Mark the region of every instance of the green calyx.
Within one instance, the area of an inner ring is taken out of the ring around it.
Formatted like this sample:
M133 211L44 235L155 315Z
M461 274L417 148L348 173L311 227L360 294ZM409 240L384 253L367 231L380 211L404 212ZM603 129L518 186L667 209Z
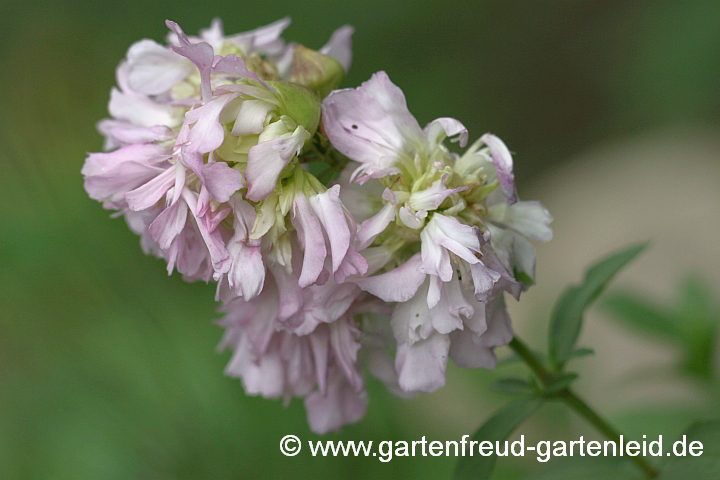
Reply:
M302 126L309 132L311 136L315 133L318 127L321 113L321 102L319 97L311 90L308 87L295 83L280 81L268 81L266 83L277 91L279 96L283 103L283 113L292 118L297 124Z
M344 70L341 64L334 59L328 56L307 48L301 45L296 45L293 54L293 63L290 77L290 81L306 86L316 93L320 98L324 98L333 90L338 87L344 76Z

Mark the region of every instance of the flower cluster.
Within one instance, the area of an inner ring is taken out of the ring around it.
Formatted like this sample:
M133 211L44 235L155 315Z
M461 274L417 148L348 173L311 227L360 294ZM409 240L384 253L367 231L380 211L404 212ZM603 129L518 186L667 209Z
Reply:
M460 155L449 150L445 142L449 138L465 148L469 131L455 118L438 118L422 129L408 110L403 92L381 71L356 89L336 90L351 62L351 27L341 27L318 52L279 37L290 22L285 19L250 32L226 36L218 19L198 37L188 37L176 23L168 21L167 47L146 39L133 44L117 70L118 88L111 91L109 118L98 123L107 152L89 154L82 171L89 196L121 215L141 238L144 250L166 260L169 274L176 270L187 280L216 281L225 335L219 347L233 351L225 373L241 378L248 394L286 400L303 397L312 431L323 433L359 420L366 412L365 367L397 395L434 391L443 385L448 357L463 368L494 368L494 347L507 344L513 337L503 291L517 298L534 280L535 250L529 239L549 241L551 215L537 202L517 201L511 153L497 137L487 133Z

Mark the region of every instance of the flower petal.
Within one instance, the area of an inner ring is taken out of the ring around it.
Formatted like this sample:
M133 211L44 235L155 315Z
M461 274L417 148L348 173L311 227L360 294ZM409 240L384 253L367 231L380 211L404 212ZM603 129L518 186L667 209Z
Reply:
M259 143L251 148L248 154L248 163L244 173L248 187L247 198L254 201L260 201L269 195L275 188L279 176L295 155L299 154L308 134L302 126L298 126L295 132L282 135L274 139Z
M346 220L344 208L340 200L339 195L340 185L335 185L325 192L320 194L314 195L309 199L310 204L315 214L319 220L328 236L332 257L332 263L333 273L337 271L349 248L352 234Z
M148 95L159 95L168 91L176 84L188 77L193 72L193 65L180 55L170 49L159 44L152 40L144 39L133 44L128 51L127 56L129 67L128 83L132 90Z
M327 44L320 48L318 52L336 59L343 67L346 74L351 66L352 56L352 36L354 32L354 28L348 25L344 25L333 32Z
M398 375L399 388L407 392L419 391L424 392L432 392L443 386L445 382L445 373L450 345L450 340L448 336L439 333L435 333L428 338L417 342L411 345L405 344L400 344L397 350L395 364Z
M340 429L345 425L357 422L364 416L368 405L368 397L366 392L357 393L341 374L336 372L331 374L326 394L316 391L306 397L305 402L310 428L315 434L321 434Z
M230 54L225 56L216 56L214 61L213 68L214 72L222 72L237 77L245 78L256 81L263 85L268 90L274 91L274 89L269 86L263 81L253 72L246 67L245 61L241 58L234 54Z
M357 354L361 346L356 339L361 333L353 327L349 321L340 320L329 324L330 336L330 345L337 363L345 377L354 390L358 392L362 391L363 387L363 379L356 367Z
M494 223L503 225L529 238L541 241L548 241L552 239L552 230L549 226L553 219L548 210L536 201L521 201L509 205L501 203L491 206L488 210L488 219Z
M464 148L467 143L469 134L467 129L462 123L455 119L447 117L442 117L434 120L427 125L424 130L430 144L431 149L442 142L447 137L452 137L457 136L452 142L459 142L460 147Z
M151 127L157 125L163 125L172 128L182 124L182 117L176 114L177 108L172 106L159 103L145 96L121 91L113 87L111 91L108 109L111 116L117 119L127 121L134 125L142 127Z
M438 244L428 225L421 233L421 250L422 264L421 271L424 273L437 276L444 281L450 281L453 271L450 261L450 257L447 249Z
M189 111L185 114L185 120L186 124L194 124L190 130L188 136L188 142L185 148L190 152L207 153L216 149L223 143L224 137L224 129L219 120L222 111L233 99L237 97L237 94L224 94L216 97L204 105Z
M253 51L257 51L272 56L281 54L284 50L285 46L283 40L279 37L285 29L290 25L291 21L290 17L286 17L268 25L246 32L229 36L225 38L226 41L234 44L245 50L245 53L249 54Z
M299 239L304 249L304 256L302 269L298 283L302 289L316 282L324 268L324 262L327 254L324 237L320 222L314 214L306 197L302 193L295 196L293 204L293 213L292 224L297 231Z
M454 193L467 190L468 186L459 187L451 190L444 185L447 180L447 173L441 179L436 181L428 188L424 190L414 192L411 194L407 204L411 209L417 212L423 210L428 211L437 210L446 198Z
M276 105L260 100L244 100L240 106L231 134L237 136L256 134L261 133L265 125L265 121L268 114L277 107Z
M399 209L398 215L403 224L409 228L417 230L425 226L425 219L428 214L426 210L420 210L416 212L411 211L408 207L404 206Z
M372 164L378 169L388 169L409 145L420 145L424 140L424 135L417 122L407 109L405 98L401 90L392 83L385 72L378 72L356 89L339 90L331 93L324 101L323 106L324 128L335 148L355 161Z
M432 240L450 251L470 264L476 263L479 260L475 257L475 253L480 253L480 241L478 237L478 228L460 223L455 217L450 217L435 213L425 228L423 232L427 231Z
M483 261L478 261L477 263L470 265L471 272L474 286L475 298L480 301L491 291L494 286L501 278L501 274L484 265Z
M378 213L364 221L359 228L356 238L356 247L358 250L362 250L369 246L379 234L383 232L391 222L395 220L395 206L390 203L386 203L385 205Z
M175 168L172 167L167 169L162 173L143 185L125 194L125 199L130 209L137 211L146 209L156 204L167 192L171 188L175 182Z
M215 162L202 165L203 183L215 200L222 203L227 202L234 193L244 186L244 178L241 172L235 169L230 167L224 162Z
M219 229L210 232L204 219L198 214L197 205L197 195L184 187L182 197L188 205L196 221L198 229L207 248L211 258L216 277L228 272L231 266L232 262Z
M171 129L165 126L159 125L148 127L140 127L124 121L105 119L97 123L97 128L100 133L106 137L105 150L110 150L120 146L138 144L149 144L155 142L163 142L172 139L174 135Z
M214 59L214 50L212 46L205 42L191 43L178 24L170 20L166 20L166 26L178 36L179 46L171 46L170 48L176 53L185 57L195 64L200 72L201 82L202 98L204 102L208 102L212 97L212 90L210 77Z
M491 160L495 167L496 175L504 194L508 204L514 204L517 200L517 195L515 183L512 157L510 152L504 143L497 137L491 134L487 133L482 136L480 140L487 145L490 151Z
M188 209L186 204L182 201L179 201L164 209L149 226L148 230L152 237L162 249L168 249L173 241L182 231L185 227Z
M243 242L238 241L229 243L227 249L232 261L228 274L228 280L230 287L234 289L236 294L247 300L253 299L259 295L263 288L265 277L265 269L262 256L261 251L259 246L249 246Z
M403 264L383 274L357 279L351 281L356 284L363 290L370 293L383 300L389 302L405 302L414 296L418 289L425 279L425 273L421 272L420 268L422 261L420 254L415 254Z

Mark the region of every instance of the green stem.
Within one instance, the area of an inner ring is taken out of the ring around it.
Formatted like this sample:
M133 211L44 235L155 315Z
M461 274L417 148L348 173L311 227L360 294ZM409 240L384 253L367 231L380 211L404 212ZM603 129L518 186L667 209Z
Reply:
M555 395L563 401L602 433L617 444L620 442L620 435L607 421L602 418L584 401L568 388L565 388ZM511 341L509 345L512 350L524 361L545 386L552 379L553 374L524 343L516 336ZM639 456L629 457L649 478L656 478L660 473L645 457Z

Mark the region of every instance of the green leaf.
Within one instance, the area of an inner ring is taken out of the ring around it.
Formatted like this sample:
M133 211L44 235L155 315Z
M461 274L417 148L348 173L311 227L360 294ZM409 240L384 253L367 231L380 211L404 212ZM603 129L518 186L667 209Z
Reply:
M683 349L684 353L683 369L687 372L707 378L712 377L713 362L712 357L714 349L717 325L712 297L705 283L693 277L683 283L680 290L680 302L674 308L657 306L633 293L615 293L608 296L602 303L602 307L611 313L614 318L629 326L645 333L649 333L674 343Z
M680 287L680 315L684 321L696 324L706 325L715 324L717 319L714 313L713 297L712 292L708 287L708 283L696 277L689 277L684 280Z
M473 435L472 440L479 442L488 441L493 443L507 439L517 427L539 409L543 402L542 397L528 396L519 398L507 404L486 421ZM462 457L457 464L454 479L459 480L473 479L478 480L489 479L497 459L496 455L486 457L478 455L477 450L473 456Z
M672 340L677 340L682 333L672 314L666 312L661 308L656 306L635 294L629 293L612 293L601 302L601 307L610 313L617 319L629 326L647 333L651 333Z
M533 387L527 380L518 378L500 378L489 385L490 390L506 393L519 393L528 394L533 393Z
M522 362L522 358L517 355L513 353L497 361L496 368L517 363ZM529 350L542 362L547 362L547 357L545 353L534 349Z
M704 422L699 422L690 427L685 434L686 456L674 456L666 457L667 462L662 469L658 480L685 480L690 479L701 480L720 479L720 420ZM689 456L689 449L691 442L702 442L702 456ZM669 445L671 453L675 442ZM683 441L681 437L678 441Z
M595 353L594 349L588 348L579 348L572 351L569 356L569 359L576 358L584 357L587 356L594 355Z
M556 393L568 387L578 378L578 374L570 372L566 373L562 373L554 375L545 385L544 390L547 393Z
M553 364L560 366L568 360L579 335L585 310L599 295L614 276L628 263L647 247L647 243L634 246L613 254L600 261L587 270L584 281L581 285L569 287L561 296L554 308L551 317L549 339L549 354Z
M707 378L711 378L713 374L713 365L712 358L714 350L716 334L718 326L718 320L712 294L706 283L697 278L690 277L682 284L679 311L679 320L685 334L683 339L686 353L683 368L689 372Z

